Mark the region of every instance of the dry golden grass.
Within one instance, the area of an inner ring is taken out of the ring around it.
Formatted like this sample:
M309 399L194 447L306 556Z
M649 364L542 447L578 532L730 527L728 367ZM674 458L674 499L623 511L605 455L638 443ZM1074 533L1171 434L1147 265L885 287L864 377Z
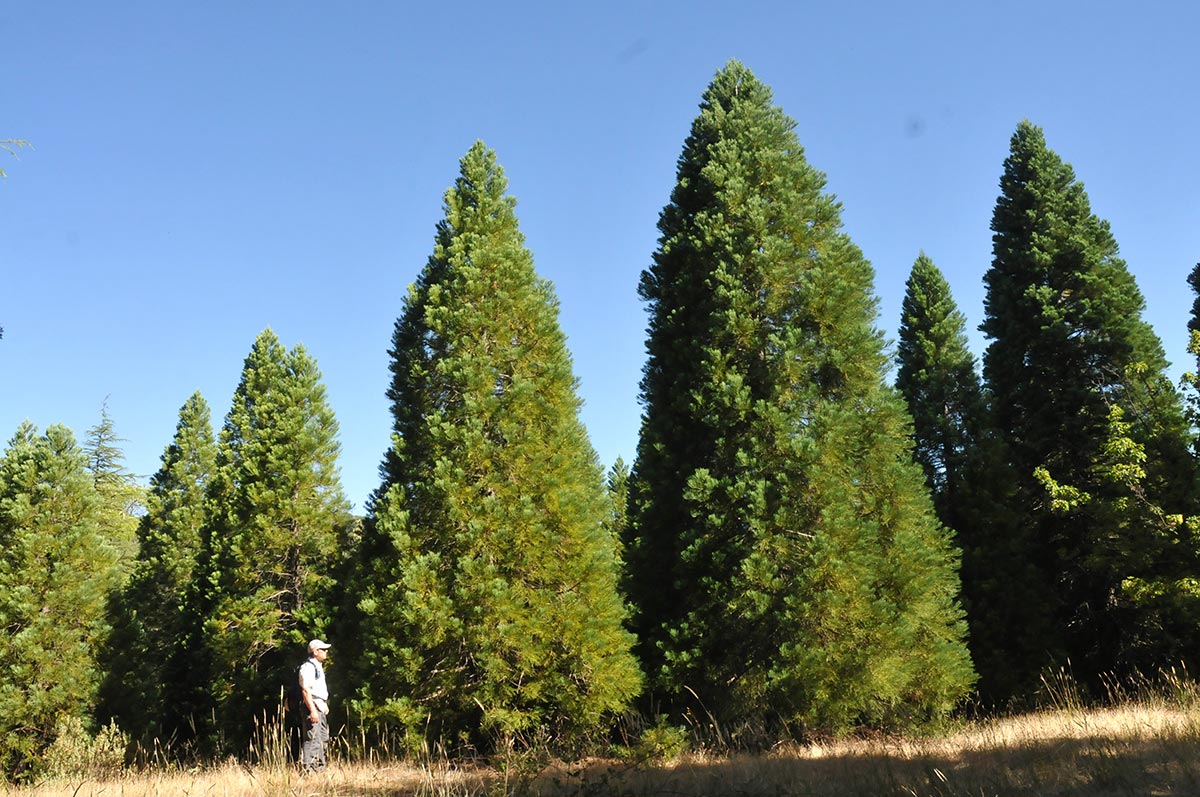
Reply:
M480 795L535 795L545 797L628 795L689 795L855 797L894 795L903 797L1025 795L1043 797L1096 797L1200 794L1200 709L1160 702L1139 702L1113 708L1085 710L1076 706L967 724L952 734L934 739L886 738L839 740L823 744L781 746L767 755L687 755L669 762L638 765L609 760L557 765L530 777L505 778L505 771L439 761L431 765L338 763L321 775L303 776L285 764L252 769L234 764L191 772L141 773L104 781L78 779L0 788L0 797L141 797L177 795L222 797L336 795L343 797L476 797Z
M1200 795L1200 714L1174 709L1133 706L1091 711L1060 710L972 724L947 737L928 740L882 738L834 741L828 744L783 747L766 756L687 756L663 766L635 768L598 764L591 768L543 775L555 788L539 788L538 795L590 794L637 795L811 795L815 797L865 797L877 795L989 797L993 795L1096 797L1115 795ZM604 790L587 791L587 784L604 783Z
M421 767L400 763L367 765L337 764L318 774L303 775L294 767L249 767L231 763L220 767L189 771L132 773L110 780L68 779L47 781L24 787L0 785L0 795L7 797L188 797L259 797L263 795L283 797L307 797L311 795L338 795L346 797L382 797L388 795L481 795L489 793L495 773L478 769L447 766Z

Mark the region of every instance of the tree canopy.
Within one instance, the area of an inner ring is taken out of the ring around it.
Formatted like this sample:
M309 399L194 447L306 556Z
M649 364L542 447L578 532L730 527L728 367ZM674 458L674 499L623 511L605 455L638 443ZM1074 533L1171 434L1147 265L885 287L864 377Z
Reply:
M956 560L945 529L936 521L920 471L911 459L911 426L898 395L883 382L888 362L876 321L872 268L841 228L839 205L803 154L791 119L772 103L771 91L744 66L732 61L711 81L680 158L676 186L660 217L658 248L639 288L651 311L641 396L645 409L631 485L626 587L635 605L640 654L658 690L676 704L696 694L704 708L726 721L766 716L813 728L840 729L861 721L886 723L948 710L971 687L972 675L957 596Z
M467 738L478 744L524 738L543 728L568 736L595 732L626 707L641 685L617 587L616 541L609 529L610 510L599 464L578 416L580 403L551 285L537 276L518 224L505 176L492 151L479 142L461 160L459 177L445 196L445 218L438 224L434 251L409 294L395 328L391 352L393 435L364 543L355 613L363 647L356 683L359 708L405 732L412 743Z

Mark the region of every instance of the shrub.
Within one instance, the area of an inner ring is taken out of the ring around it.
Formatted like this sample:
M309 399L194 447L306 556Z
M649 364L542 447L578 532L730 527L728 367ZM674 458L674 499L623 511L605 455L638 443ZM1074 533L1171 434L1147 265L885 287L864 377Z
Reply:
M126 755L130 742L129 737L113 722L103 727L94 737L88 730L81 719L73 716L59 721L55 728L55 738L46 751L41 766L42 774L52 778L85 777L96 779L110 778L121 773L125 767Z

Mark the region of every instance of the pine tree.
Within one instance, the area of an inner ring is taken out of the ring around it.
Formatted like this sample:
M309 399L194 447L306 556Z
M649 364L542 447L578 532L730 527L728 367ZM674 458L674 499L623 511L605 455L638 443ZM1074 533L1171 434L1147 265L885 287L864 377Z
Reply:
M119 444L125 441L116 434L113 421L109 414L107 398L102 404L100 422L88 430L83 447L87 460L87 467L93 478L96 490L103 499L105 508L104 533L115 543L121 552L122 569L129 572L137 551L136 531L140 515L144 509L144 490L124 465L124 453Z
M1186 279L1194 295L1193 303L1187 326L1189 337L1187 352L1194 357L1196 369L1185 374L1181 381L1186 397L1186 417L1192 430L1192 444L1193 456L1200 458L1200 437L1195 432L1200 429L1200 263L1196 263Z
M216 446L208 404L198 391L181 408L174 438L161 457L162 466L151 479L144 513L138 528L138 556L129 581L114 605L114 630L105 657L111 668L102 693L102 716L115 718L121 728L143 743L170 738L180 729L164 724L180 697L172 692L178 677L167 669L185 635L182 609L194 577L201 544L201 532L207 521L206 493L215 465Z
M0 673L0 767L9 775L27 774L54 737L57 724L66 718L90 722L101 669L96 655L109 629L105 621L105 601L119 579L117 549L102 533L103 506L86 466L86 458L68 428L54 424L41 436L28 421L19 428L0 461L0 659L4 664Z
M629 477L629 469L622 458L618 457L609 471L606 481L606 485L611 507L611 514L608 527L614 539L619 542L627 533L628 525Z
M770 90L736 61L720 70L706 92L679 162L677 185L659 220L660 242L639 289L651 310L643 384L644 417L631 484L631 527L626 539L627 588L634 601L640 653L669 703L693 693L720 721L774 717L809 728L842 728L857 722L890 723L947 711L969 689L973 676L965 648L954 555L911 454L911 424L898 395L885 385L886 355L875 321L872 268L840 228L840 205L824 190L824 177L806 162L791 119L772 103Z
M972 455L981 435L984 405L975 359L970 352L965 331L965 318L954 303L948 283L931 259L921 252L914 264L906 286L899 332L897 388L904 397L914 421L915 457L923 468L941 519L950 529L959 530L962 523L960 514L969 498L969 489L963 482Z
M275 718L285 688L308 639L330 632L332 569L340 530L351 522L336 463L339 451L337 422L327 400L316 363L300 345L286 351L272 330L261 332L246 360L233 404L221 430L209 499L212 513L202 539L199 582L204 592L192 595L186 617L204 623L185 640L185 652L200 659L197 664L225 739L240 747Z
M916 260L906 286L897 353L899 366L896 383L914 420L915 458L922 465L941 521L952 531L962 556L961 575L963 601L967 610L971 654L980 676L978 691L985 700L1011 695L1007 659L1012 653L1010 642L998 637L995 627L1000 617L1008 624L1027 627L1037 619L1029 615L1033 601L1012 601L1003 588L1010 579L1023 580L1032 576L1013 542L1022 538L1022 531L1011 505L1014 487L1012 475L1005 467L997 434L987 423L987 410L974 358L968 348L964 317L955 304L948 284L938 267L923 253Z
M616 584L615 540L607 530L608 508L600 467L578 416L580 403L551 285L537 276L494 153L478 142L461 160L459 178L445 196L445 217L438 225L434 252L407 298L393 336L390 390L395 432L363 547L363 560L372 566L360 576L358 621L364 643L357 695L363 712L405 732L410 742L468 739L477 745L528 738L540 729L560 740L599 729L638 692L639 678Z
M1164 376L1167 363L1159 340L1142 318L1144 299L1123 262L1108 224L1092 214L1086 193L1070 167L1048 148L1041 129L1022 121L1013 137L993 218L994 260L985 277L987 292L983 331L990 341L984 356L984 377L991 395L994 424L1005 434L1007 460L1018 483L1013 506L1019 508L1024 537L1015 551L1011 539L993 541L1030 565L1026 578L1007 578L996 603L1026 601L1040 616L1005 625L1001 619L988 632L1013 648L1005 664L1027 690L1044 668L1070 665L1085 683L1132 667L1130 640L1139 636L1144 618L1123 595L1122 583L1131 576L1148 576L1167 564L1140 508L1147 502L1170 512L1188 511L1193 496L1194 468L1186 452L1186 432L1178 396ZM1128 480L1112 477L1115 447L1132 447L1145 457L1145 474L1136 479L1141 496L1131 502Z

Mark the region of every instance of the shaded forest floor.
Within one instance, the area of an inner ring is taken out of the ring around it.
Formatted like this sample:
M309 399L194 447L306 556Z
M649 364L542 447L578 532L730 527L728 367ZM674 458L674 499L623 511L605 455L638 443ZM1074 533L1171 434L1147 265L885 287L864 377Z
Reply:
M252 768L233 764L194 771L127 773L110 779L68 778L21 787L0 786L1 797L149 797L153 795L210 795L214 797L337 795L344 797L481 797L485 795L593 796L684 795L862 797L884 795L915 797L1026 795L1075 797L1200 794L1200 706L1131 704L1107 709L1064 708L964 724L952 734L932 739L874 738L780 747L768 754L689 754L655 764L597 760L532 770L529 766L490 767L442 761L424 765L339 762L320 775L303 777L288 765Z

